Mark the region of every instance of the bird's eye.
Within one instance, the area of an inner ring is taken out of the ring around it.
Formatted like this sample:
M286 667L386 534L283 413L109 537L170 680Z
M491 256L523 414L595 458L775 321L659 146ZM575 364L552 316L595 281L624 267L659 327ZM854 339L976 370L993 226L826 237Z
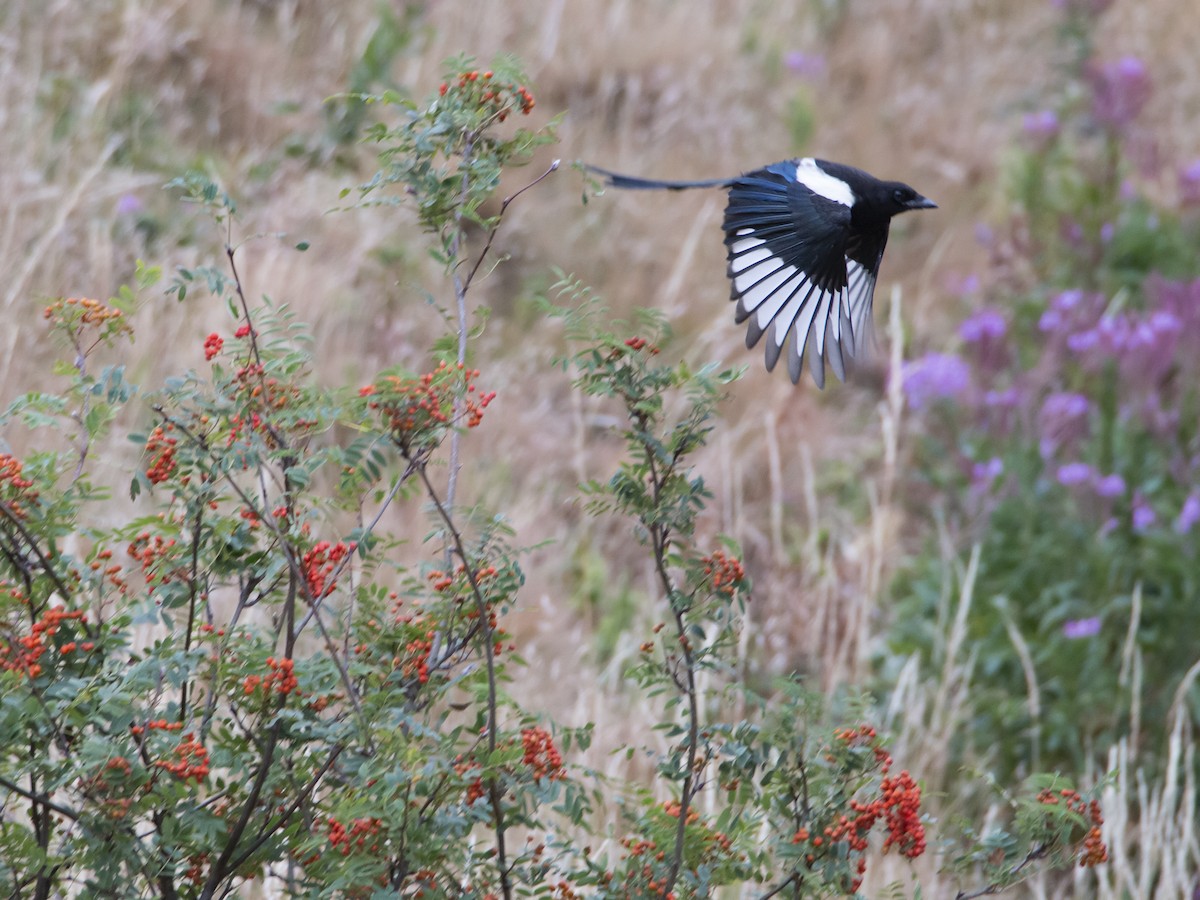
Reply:
M898 203L905 203L909 199L906 195L906 192L902 189L898 188L893 191L893 199Z

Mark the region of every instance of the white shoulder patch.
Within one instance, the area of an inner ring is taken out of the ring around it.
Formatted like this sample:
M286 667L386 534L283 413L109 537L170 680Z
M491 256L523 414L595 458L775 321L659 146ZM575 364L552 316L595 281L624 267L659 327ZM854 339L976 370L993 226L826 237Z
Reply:
M849 207L853 206L856 198L848 184L821 169L814 158L803 158L796 162L796 180L817 194L827 199Z

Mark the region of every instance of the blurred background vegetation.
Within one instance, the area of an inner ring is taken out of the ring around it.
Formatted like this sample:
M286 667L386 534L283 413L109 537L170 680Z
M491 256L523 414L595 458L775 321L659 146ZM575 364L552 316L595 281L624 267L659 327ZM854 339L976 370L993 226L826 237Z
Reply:
M1183 896L1200 866L1196 818L1197 548L1200 384L1200 19L1185 0L796 0L549 0L499 3L164 0L9 0L0 7L0 298L0 401L32 389L47 354L41 312L49 297L114 295L142 259L170 270L211 262L220 251L203 219L162 186L188 168L205 171L236 197L248 292L286 303L315 329L319 377L352 381L391 364L420 370L443 323L425 297L440 284L438 267L415 250L416 218L401 206L339 212L339 193L374 171L374 149L359 142L378 111L352 95L389 89L419 98L435 89L447 56L515 54L529 72L540 118L562 114L559 145L542 149L530 172L561 156L649 177L717 178L795 155L820 155L908 182L940 204L939 213L896 220L876 299L880 350L849 382L820 391L766 374L732 322L720 239L721 193L584 197L584 179L565 167L509 211L494 248L508 259L475 288L488 308L477 361L499 394L464 489L507 516L524 545L538 544L514 627L534 665L514 689L564 723L597 723L592 765L623 773L638 763L605 755L650 722L622 692L621 672L636 654L654 588L646 560L620 526L586 518L575 500L577 483L609 469L621 447L553 366L565 339L536 303L561 268L595 287L618 316L645 305L664 311L677 336L666 353L750 367L723 407L724 425L697 463L715 493L704 526L740 541L756 587L742 653L751 678L800 671L835 702L854 689L871 689L942 821L1003 813L978 771L1010 785L1036 770L1059 770L1086 784L1111 777L1104 804L1113 863L1091 875L1032 885L1030 896ZM202 360L202 336L231 323L224 304L195 292L182 303L155 297L134 315L143 383ZM945 896L935 853L917 871L929 896ZM133 467L138 448L115 443L104 450L113 472ZM16 453L37 445L37 435L10 430L0 440ZM884 865L871 873L877 887L900 875ZM424 520L393 526L420 538Z

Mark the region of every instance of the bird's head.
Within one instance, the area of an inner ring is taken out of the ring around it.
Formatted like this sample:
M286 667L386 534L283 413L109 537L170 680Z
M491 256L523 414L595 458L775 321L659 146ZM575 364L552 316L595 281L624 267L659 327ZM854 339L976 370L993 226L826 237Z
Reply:
M906 184L898 182L884 182L881 186L880 194L875 201L880 208L887 211L888 215L895 215L909 210L930 209L938 208L936 204Z

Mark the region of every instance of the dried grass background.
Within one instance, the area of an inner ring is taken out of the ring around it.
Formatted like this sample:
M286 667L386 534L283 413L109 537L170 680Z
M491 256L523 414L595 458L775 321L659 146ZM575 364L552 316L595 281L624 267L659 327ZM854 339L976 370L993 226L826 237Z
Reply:
M600 741L588 763L617 773L627 764L603 751L621 742L647 742L654 710L637 708L617 676L655 619L652 607L639 610L603 667L593 661L594 632L605 602L625 590L646 603L653 594L646 559L620 523L587 519L575 498L579 480L606 475L620 448L597 411L575 397L551 359L566 348L558 325L543 321L529 300L557 265L593 286L619 316L643 304L666 312L679 337L668 352L750 367L723 409L726 422L698 463L714 491L705 526L741 541L756 589L745 637L746 663L762 676L800 670L830 692L863 680L887 617L886 585L913 538L933 525L899 505L893 488L905 455L902 402L884 377L891 359L949 343L966 309L947 285L982 264L973 229L999 213L1003 156L1054 74L1059 14L1047 0L507 0L430 0L389 6L416 29L390 74L419 97L436 88L446 56L513 53L525 61L541 117L565 112L558 145L542 151L528 178L556 156L657 177L720 177L794 155L819 155L909 182L940 204L939 212L897 219L877 294L878 358L849 384L817 390L762 371L759 352L746 353L727 298L718 193L607 195L581 205L582 179L565 168L511 207L495 248L509 260L480 285L475 299L495 310L475 358L487 386L500 392L482 428L467 439L464 496L506 513L524 545L549 543L525 561L530 578L514 625L533 667L513 688L526 704L570 723L596 722ZM219 262L221 236L160 187L188 167L207 167L240 201L241 261L250 296L269 295L312 324L319 378L362 381L387 364L421 368L429 341L443 327L423 292L449 297L403 209L330 213L340 190L367 175L286 152L326 128L326 98L345 90L377 20L378 3L307 0L5 0L0 15L0 402L41 385L59 349L48 345L40 314L48 297L109 296L130 279L136 258L167 267ZM1197 868L1194 732L1182 712L1169 752L1174 783L1138 784L1137 760L1113 751L1120 776L1106 803L1114 861L1101 875L1099 897L1150 897L1160 864L1166 872L1152 896L1184 896ZM1191 0L1118 0L1100 26L1100 56L1138 55L1148 62L1156 92L1148 114L1165 160L1184 161L1200 148L1200 19ZM961 775L937 768L969 708L969 653L951 623L945 672L906 670L890 726L898 736L895 754L930 784L934 812L948 817L970 798L949 793ZM231 326L224 304L196 292L182 304L155 298L136 315L138 367L129 377L145 385L200 362L203 335ZM927 897L954 896L931 853L917 870ZM100 462L121 485L136 451L115 439ZM823 58L823 72L801 79L783 64L789 51ZM868 895L907 872L890 859L872 864ZM417 539L426 523L407 509L391 525ZM37 445L37 435L0 434L17 451ZM1027 896L1063 896L1046 881L1025 888ZM146 228L116 204L136 196ZM803 145L796 110L799 101L812 117ZM949 601L959 610L972 601L969 590Z

